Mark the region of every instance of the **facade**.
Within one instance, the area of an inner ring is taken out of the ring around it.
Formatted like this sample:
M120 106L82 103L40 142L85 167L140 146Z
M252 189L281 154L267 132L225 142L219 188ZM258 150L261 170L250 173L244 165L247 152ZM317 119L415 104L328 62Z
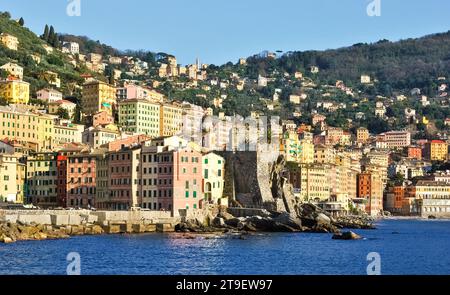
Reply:
M83 85L82 98L82 108L85 115L91 116L99 112L105 111L111 115L114 107L116 103L116 88L113 86L103 82L99 81L93 81L87 83Z
M27 186L26 195L26 202L43 208L58 207L57 196L57 187L58 183L57 172L57 153L33 153L27 158L26 167L26 182Z
M52 117L38 113L31 112L27 109L14 105L8 106L0 106L0 139L16 140L25 144L34 143L37 145L37 149L51 149L53 143L54 131L54 122Z
M202 193L203 189L202 184L202 157L201 153L188 148L187 148L158 153L157 157L158 163L158 197L156 202L159 209L171 211L174 216L179 216L179 209L199 209L203 198Z
M63 48L66 48L70 53L74 55L79 54L79 44L75 42L64 42L63 44Z
M446 183L442 183L434 181L418 181L414 187L414 191L415 193L414 197L417 203L418 214L423 217L435 216L436 217L442 217L446 218L450 217L450 184Z
M159 103L156 103L149 100L141 99L127 99L119 102L119 124L124 132L130 132L140 134L144 134L153 137L159 137L161 128L160 126L162 122L160 121L161 107Z
M4 81L0 81L0 96L5 98L9 103L16 104L26 104L29 102L30 92L30 83L19 80L6 80Z
M225 163L224 158L214 153L210 153L202 156L203 185L204 199L207 203L217 204L221 204L221 199L223 198L224 178L224 171Z
M18 155L5 153L0 153L0 202L6 202L22 204L24 200L24 173L25 169L24 165L19 162L20 159Z
M108 209L108 204L110 195L109 172L109 155L104 151L99 151L98 156L96 162L96 195L95 199L96 207L101 210Z
M102 127L98 126L99 127L90 127L84 130L82 134L82 142L87 144L91 146L92 148L97 149L104 145L105 145L117 139L120 135L119 131L115 125L110 124Z
M76 104L66 100L58 100L60 101L51 102L48 104L49 114L58 114L59 109L65 109L67 112L69 116L69 118L73 118L75 112L76 106Z
M377 216L382 212L383 208L383 190L384 192L383 184L380 173L376 167L372 167L368 170L367 167L365 172L358 174L357 179L357 199L361 199L364 200L365 208L366 213L372 216Z
M81 143L82 141L82 136L84 129L84 125L72 124L55 124L54 127L54 139L53 141L54 145L59 145L67 143Z
M406 148L407 157L410 159L413 159L422 160L422 150L420 147L414 146L410 146Z
M330 192L329 174L328 171L329 167L327 165L315 164L300 164L300 176L301 190L300 192L301 200L305 201L316 202L321 202L329 200L331 195Z
M54 89L42 89L38 91L37 92L37 99L44 101L48 103L52 103L54 102L63 100L63 96L62 93Z
M2 69L9 73L10 75L15 77L22 81L23 77L23 67L20 66L14 63L9 62L0 67L0 69Z
M101 112L99 112L94 115L93 118L93 127L103 126L105 125L114 124L114 117L107 112L105 111Z
M384 205L385 210L395 214L401 214L403 211L403 204L405 200L406 192L405 186L401 185L394 185L396 186L389 187L389 188L386 194L386 201Z
M366 144L368 141L369 137L369 133L368 129L364 128L358 128L357 131L357 143L364 144Z
M93 153L82 153L78 154L67 156L67 198L66 207L73 207L88 208L95 207L96 187L96 169L97 155Z
M139 146L135 148L128 148L115 152L110 152L108 164L109 170L109 199L105 206L111 210L129 210L134 207L139 207L141 203L141 199L138 184L138 179L141 179L140 164L141 148Z
M448 145L445 141L437 140L433 140L428 142L425 144L424 152L424 156L427 160L434 161L446 161L448 158Z
M387 148L392 149L394 149L403 148L411 145L411 136L410 132L406 131L392 131L390 132L383 133L379 135L378 134L377 140L381 141L386 142Z
M183 111L181 107L175 104L162 104L160 108L159 126L160 128L160 136L172 136L177 134L182 131L183 119Z

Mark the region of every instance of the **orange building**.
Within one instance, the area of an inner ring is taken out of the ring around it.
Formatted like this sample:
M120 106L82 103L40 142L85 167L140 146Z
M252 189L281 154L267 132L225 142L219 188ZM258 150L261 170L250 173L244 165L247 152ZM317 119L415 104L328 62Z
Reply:
M414 146L410 146L406 148L407 156L409 159L413 159L422 160L422 150L420 147Z

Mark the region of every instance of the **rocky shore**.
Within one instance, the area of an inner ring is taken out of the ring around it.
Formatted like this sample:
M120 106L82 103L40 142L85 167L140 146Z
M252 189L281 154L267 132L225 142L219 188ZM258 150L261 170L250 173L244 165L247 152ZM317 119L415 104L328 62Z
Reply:
M181 222L175 226L175 231L186 233L203 233L226 232L296 232L327 233L340 234L342 229L375 229L373 222L374 220L369 217L361 216L346 216L335 219L317 207L311 204L303 204L298 209L296 214L285 212L270 212L266 210L262 210L263 214L254 216L242 217L236 217L222 209L215 217L210 217L210 222L206 223L196 219L192 219Z

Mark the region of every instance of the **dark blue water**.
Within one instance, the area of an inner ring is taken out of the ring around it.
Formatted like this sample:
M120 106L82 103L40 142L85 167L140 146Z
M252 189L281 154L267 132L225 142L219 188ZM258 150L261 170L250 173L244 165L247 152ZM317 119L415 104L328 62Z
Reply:
M365 274L368 263L366 259L369 252L378 252L381 256L381 274L450 274L450 221L388 220L378 223L378 230L358 231L365 239L356 241L342 241L332 240L329 234L274 234L249 237L245 240L227 238L213 239L198 238L194 240L175 239L163 234L90 236L76 237L66 240L20 242L6 245L0 243L0 274L65 274L67 265L66 257L69 252L77 252L81 255L81 274L221 274Z

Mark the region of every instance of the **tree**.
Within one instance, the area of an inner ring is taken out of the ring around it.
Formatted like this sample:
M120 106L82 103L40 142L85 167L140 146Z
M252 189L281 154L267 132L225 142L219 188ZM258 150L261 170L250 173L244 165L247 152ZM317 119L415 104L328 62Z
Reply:
M18 22L20 26L24 26L25 22L22 16L19 20L19 22Z
M67 109L61 108L62 107L58 108L57 113L58 117L62 119L70 119L69 113L68 113Z
M44 34L42 35L42 39L46 41L47 43L49 39L49 28L47 24L45 25Z

